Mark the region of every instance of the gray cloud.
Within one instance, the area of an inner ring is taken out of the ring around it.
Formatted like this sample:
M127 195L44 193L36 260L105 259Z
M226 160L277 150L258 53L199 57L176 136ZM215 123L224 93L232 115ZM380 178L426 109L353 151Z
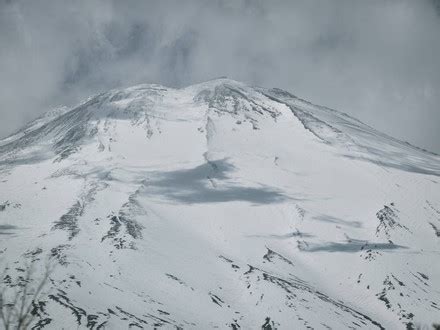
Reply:
M4 136L51 107L63 104L72 104L94 93L115 87L151 82L174 86L181 86L219 76L223 76L266 87L280 87L308 100L347 112L385 132L440 153L440 3L436 0L373 0L369 1L259 0L222 0L100 1L11 1L0 0L0 136Z

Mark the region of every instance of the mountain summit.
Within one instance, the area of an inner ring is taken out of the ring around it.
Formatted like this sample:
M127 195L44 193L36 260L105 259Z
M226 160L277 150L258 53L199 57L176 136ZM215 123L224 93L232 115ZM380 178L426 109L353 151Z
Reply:
M385 135L341 112L314 105L280 89L255 88L229 79L217 79L180 89L174 89L158 85L142 85L120 90L113 90L90 98L76 107L51 110L15 134L0 141L0 261L4 273L1 285L4 292L39 282L47 260L55 266L41 295L31 304L35 329L82 328L87 329L158 328L193 329L230 328L234 329L353 328L377 329L411 327L440 322L440 264L435 262L440 256L440 157ZM27 280L22 273L30 267L33 275Z

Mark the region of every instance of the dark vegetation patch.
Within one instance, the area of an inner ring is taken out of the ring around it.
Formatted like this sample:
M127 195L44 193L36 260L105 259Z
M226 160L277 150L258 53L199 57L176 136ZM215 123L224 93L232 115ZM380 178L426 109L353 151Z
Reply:
M32 250L25 253L24 256L26 258L31 259L31 262L34 262L41 259L39 257L43 251L41 248L36 248Z
M433 229L436 236L440 238L440 228L439 228L431 222L430 223L430 224Z
M225 302L220 298L216 295L210 292L209 295L212 301L212 302L221 307L223 307L223 306Z
M137 214L144 214L144 211L137 201L136 199L137 191L129 196L128 202L123 205L119 211L118 215L112 214L107 217L110 221L110 227L106 234L101 238L101 242L107 240L111 240L117 249L136 249L134 240L142 238L142 234L143 226L138 223L134 218Z
M63 230L67 231L69 240L72 240L79 232L78 222L78 218L83 215L84 209L84 204L78 200L69 210L68 212L61 216L59 220L54 223L52 230Z
M274 330L278 329L277 326L276 322L272 321L270 317L266 317L265 320L265 321L261 328L263 330Z
M165 275L170 279L174 281L175 281L181 285L190 289L193 291L195 290L194 288L190 286L182 280L176 276L171 274L166 273Z
M376 236L378 236L382 231L389 240L390 240L392 231L396 229L403 229L409 232L409 229L405 226L399 223L399 218L397 214L398 210L394 207L394 203L391 203L390 206L384 205L384 207L376 213L376 216L379 221L379 224L376 229Z
M251 296L268 286L259 282L269 283L283 291L284 293L285 306L293 310L292 312L300 313L299 307L306 309L312 309L320 302L324 303L323 308L330 313L334 313L337 317L345 321L349 318L365 327L384 329L382 325L370 317L338 300L333 299L307 282L290 273L288 277L284 277L278 274L273 273L248 264L248 269L239 276L243 281L248 291ZM271 250L264 256L272 262L287 262L283 257L272 250ZM311 326L308 322L302 318L297 314L298 320L304 323L304 327ZM262 302L264 296L264 292L260 292L257 304ZM229 259L225 261L229 264L235 263ZM270 326L274 327L273 323L269 322Z
M285 263L289 264L290 266L294 266L293 262L288 259L280 254L266 247L267 251L267 252L263 257L263 259L267 260L269 262L273 262L273 259L277 259L282 261Z
M403 323L407 329L415 329L413 321L415 315L411 312L406 310L394 297L397 293L397 297L408 297L408 289L405 289L406 285L393 274L389 274L391 275L387 275L383 282L383 287L381 291L375 295L384 303L387 309L395 313ZM390 294L393 293L393 295Z
M64 266L68 265L67 258L65 251L66 250L71 246L67 244L61 244L63 245L59 245L51 249L51 257L55 258L59 263L60 264Z

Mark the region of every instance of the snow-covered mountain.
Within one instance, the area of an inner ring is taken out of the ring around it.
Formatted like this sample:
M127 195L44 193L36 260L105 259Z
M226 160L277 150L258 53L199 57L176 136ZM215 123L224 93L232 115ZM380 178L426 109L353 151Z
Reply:
M35 329L123 329L128 328L231 329L346 329L395 329L440 323L440 157L387 136L342 113L306 102L282 90L255 88L227 79L218 79L180 89L155 85L142 85L100 94L71 109L61 108L48 113L0 143L0 266L5 269L1 285L4 290L20 288L25 268L35 269L31 281L37 282L48 259L55 266L43 294L33 305Z

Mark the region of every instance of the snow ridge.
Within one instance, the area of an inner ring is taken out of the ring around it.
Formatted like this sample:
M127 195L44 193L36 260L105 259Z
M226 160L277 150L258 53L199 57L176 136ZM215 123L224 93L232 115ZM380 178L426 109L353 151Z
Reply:
M345 114L304 101L283 90L252 87L223 77L180 89L148 84L110 91L92 97L75 107L52 110L0 143L0 263L5 272L0 284L8 293L23 285L23 270L31 266L34 271L31 285L40 279L47 261L55 266L42 296L33 305L34 329L78 328L82 329L159 328L169 329L252 328L275 329L305 328L326 329L330 328L381 329L406 327L410 329L440 321L440 266L432 262L440 255L440 157L387 136Z

